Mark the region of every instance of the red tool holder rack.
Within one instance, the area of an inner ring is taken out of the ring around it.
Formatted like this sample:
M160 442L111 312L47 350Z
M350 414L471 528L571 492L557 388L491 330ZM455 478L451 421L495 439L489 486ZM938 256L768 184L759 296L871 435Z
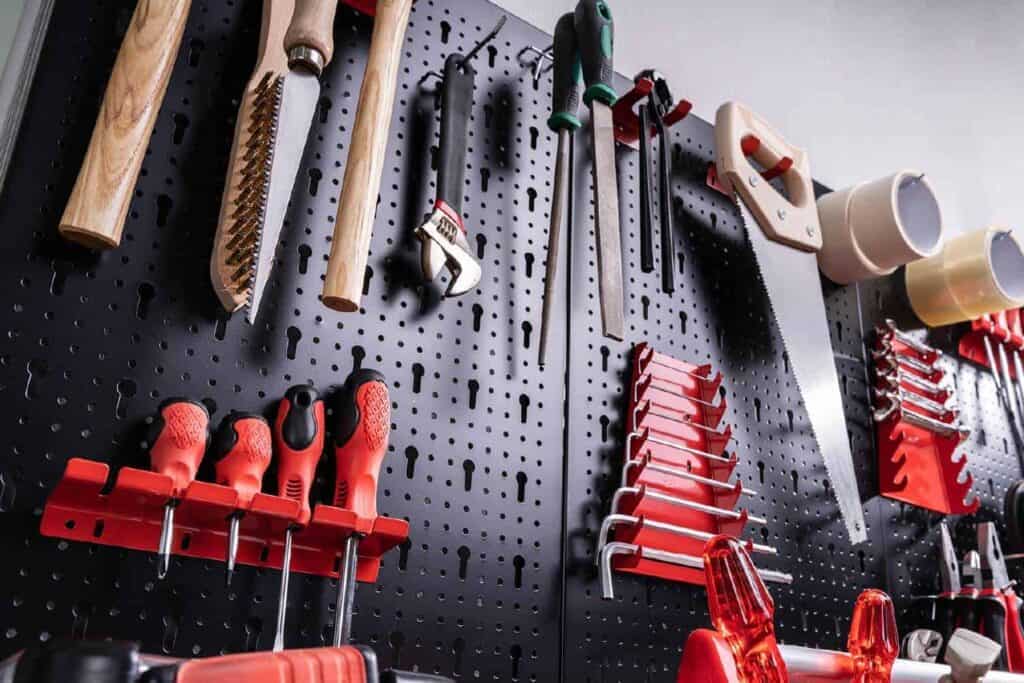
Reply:
M105 463L76 458L68 461L64 475L47 500L42 517L41 532L45 536L151 552L157 552L166 502L171 499L172 481L168 476L133 468L121 468L111 491L105 492L110 470ZM315 506L310 524L293 534L292 571L337 578L338 555L346 539L355 532L364 536L359 545L357 580L365 582L376 582L383 554L408 539L409 522L386 517L363 518L350 511L326 505ZM237 510L237 492L229 487L195 480L176 506L172 553L183 556L223 561L226 554L229 516ZM241 519L237 562L272 569L282 569L283 544L286 529L297 521L301 508L295 500L259 493Z
M968 464L966 454L956 458L956 450L966 437L957 425L956 408L938 412L914 403L916 397L944 406L953 393L947 389L936 391L925 390L913 378L939 384L946 375L937 364L940 354L924 352L901 341L893 331L882 328L877 334L875 343L876 357L876 409L883 400L878 392L885 390L895 378L898 382L897 392L908 400L882 407L876 415L879 467L879 485L882 496L944 514L964 515L976 512L980 506L980 500L971 494L973 479L970 473L963 474ZM929 372L914 365L899 364L896 374L886 374L881 368L883 356L909 358L933 369ZM927 421L914 420L918 415Z
M734 510L745 490L739 481L728 483L737 462L736 455L725 453L732 434L729 426L720 429L727 403L721 391L722 374L712 372L711 365L693 365L656 352L646 343L635 346L627 425L628 436L622 486L613 503L611 514L621 514L714 535L721 534L740 537L751 518L745 509ZM630 527L616 527L615 541L700 558L705 541L640 523ZM704 586L705 578L703 570L645 558L638 553L612 557L612 569ZM690 503L692 507L666 501L664 495Z
M640 135L640 126L639 117L634 108L638 102L649 95L655 86L654 81L649 78L641 78L635 82L633 88L618 98L613 106L613 118L616 141L635 148L638 143ZM692 103L683 99L678 101L670 112L665 116L663 122L666 129L676 124L685 118L692 109ZM658 136L657 127L651 125L651 138Z
M961 338L958 347L960 355L995 372L999 372L1000 368L992 368L985 347L985 337L993 344L1002 344L1008 346L1010 351L1024 355L1024 309L1011 309L997 314L983 316L972 321L970 331ZM1007 369L1013 380L1021 381L1017 376L1015 364L1010 363Z

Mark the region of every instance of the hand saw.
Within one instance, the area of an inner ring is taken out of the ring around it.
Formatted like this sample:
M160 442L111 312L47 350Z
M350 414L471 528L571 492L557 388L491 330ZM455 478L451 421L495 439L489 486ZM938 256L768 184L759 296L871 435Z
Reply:
M855 475L837 371L835 367L816 254L821 249L822 239L807 154L787 143L758 116L737 102L722 104L716 115L715 135L718 177L737 205L755 256L813 431L852 544L867 541L866 527ZM751 163L747 153L763 168L773 168L786 157L794 162L782 175L786 197L774 188Z

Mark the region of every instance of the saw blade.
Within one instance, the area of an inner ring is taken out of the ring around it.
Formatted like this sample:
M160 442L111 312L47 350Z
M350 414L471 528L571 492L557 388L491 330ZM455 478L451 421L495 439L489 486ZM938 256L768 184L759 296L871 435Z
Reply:
M297 69L286 74L280 87L278 113L272 124L273 147L270 154L271 170L266 192L265 210L261 228L257 235L247 305L246 319L251 325L256 318L264 290L269 279L279 242L285 215L290 199L319 97L320 87L318 78L309 72Z
M852 544L856 545L867 540L866 526L855 474L837 371L835 365L816 255L768 239L742 199L734 196L755 257L788 358L810 420L812 431Z

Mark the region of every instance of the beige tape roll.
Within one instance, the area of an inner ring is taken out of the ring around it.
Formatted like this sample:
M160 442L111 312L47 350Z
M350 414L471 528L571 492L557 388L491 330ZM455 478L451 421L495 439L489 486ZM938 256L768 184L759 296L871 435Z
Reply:
M941 211L931 185L921 172L910 170L903 170L888 176L823 196L817 203L823 236L823 247L818 253L819 267L828 278L840 284L848 284L888 275L907 263L936 254L941 247L944 235Z
M933 327L968 321L983 315L1024 306L1024 246L1013 232L1005 228L990 227L950 239L940 253L932 257L909 264L906 270L907 291L913 309L921 320Z

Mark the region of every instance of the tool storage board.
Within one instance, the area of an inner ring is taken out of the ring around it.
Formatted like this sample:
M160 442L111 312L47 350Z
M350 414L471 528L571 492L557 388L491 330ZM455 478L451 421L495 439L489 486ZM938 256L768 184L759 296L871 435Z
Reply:
M861 588L884 587L906 608L908 596L935 590L937 516L877 497L864 332L887 315L912 328L899 276L863 287L824 287L871 542L854 549L847 541L751 254L731 202L704 184L713 141L711 125L691 115L671 130L679 283L673 296L660 292L660 274L638 269L637 153L619 149L628 339L617 344L600 336L588 139L577 134L571 232L561 253L571 253L571 282L563 266L547 367L536 365L555 140L547 128L551 75L536 85L517 55L527 46L547 47L550 36L514 18L475 64L478 74L468 146L464 217L485 274L476 291L445 301L438 286L421 284L415 228L433 200L438 115L435 81L417 82L455 50L466 51L494 25L502 11L482 0L418 0L408 29L362 311L337 315L318 302L372 20L344 7L337 13L336 45L282 237L278 259L256 326L222 314L209 285L208 264L239 96L253 66L260 21L260 0L194 1L182 45L139 179L121 247L98 256L61 242L56 228L86 148L110 70L134 5L131 0L95 0L56 4L0 209L6 244L0 254L3 335L0 339L0 534L5 560L0 566L0 656L61 636L137 640L149 652L185 657L270 648L280 573L243 566L226 590L222 563L174 558L168 580L157 581L154 555L42 538L37 532L43 504L71 456L145 467L143 425L165 397L201 397L217 422L231 409L268 412L289 385L311 381L322 389L339 385L356 366L379 368L390 380L394 426L379 495L381 513L410 520L410 541L385 557L379 581L356 591L355 639L375 647L384 664L471 679L538 681L672 681L685 635L708 622L703 589L619 574L614 602L601 601L594 560L596 534L621 473L630 349L641 340L682 360L711 363L723 372L741 479L758 493L749 510L770 520L757 539L780 549L762 565L794 574L793 586L774 586L777 631L785 643L842 648L853 602ZM961 405L975 433L965 447L986 518L995 517L1007 486L1021 474L1015 447L991 377L953 358ZM333 631L335 585L324 577L293 576L286 636L288 647L324 645ZM955 528L962 553L974 541L965 521ZM952 353L952 332L928 340ZM317 487L325 492L333 473L324 470Z

